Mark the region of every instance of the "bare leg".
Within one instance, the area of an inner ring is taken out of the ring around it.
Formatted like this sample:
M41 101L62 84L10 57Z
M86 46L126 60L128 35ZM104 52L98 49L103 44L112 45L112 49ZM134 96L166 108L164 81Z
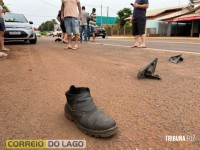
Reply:
M78 44L79 34L76 34L75 37L75 46L73 46L78 48Z
M65 32L64 39L66 41L67 41L67 37L68 38L66 33Z
M141 37L142 41L142 45L141 43L140 47L146 47L146 43L145 38L146 37L144 33Z
M5 48L4 43L4 31L0 31L1 42L0 40L1 43L0 46L1 44L0 48L1 46L1 50L8 51L10 50L7 48Z
M67 39L67 34L66 33L62 33L62 41L63 43L67 43L66 37Z
M65 33L62 32L62 41L64 41Z
M2 31L0 31L0 50L4 49L4 38L3 35L4 37L4 32ZM0 58L3 58L8 56L6 53L2 52L0 52Z
M137 35L135 36L134 37L135 40L134 47L138 47L139 45L139 36Z
M2 41L3 41L2 37L3 39L3 33L2 32L4 31L0 31L0 50L4 49L3 48Z
M69 49L72 48L72 35L68 35L68 40L69 44L68 42L68 47Z
M95 33L93 33L93 42L95 42Z

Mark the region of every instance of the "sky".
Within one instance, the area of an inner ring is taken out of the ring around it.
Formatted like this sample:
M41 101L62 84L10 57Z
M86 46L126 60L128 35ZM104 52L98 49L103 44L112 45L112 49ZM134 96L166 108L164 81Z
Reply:
M61 5L61 0L4 0L4 3L8 6L11 11L11 12L16 13L24 14L27 19L34 22L34 27L37 27L42 23L48 20L55 19L57 15ZM109 7L109 13L108 13L110 17L117 17L116 13L120 10L126 7L131 9L130 3L134 3L136 1L134 0L80 0L81 4L85 6L86 7L86 11L91 12L92 8L96 8L97 10L97 16L101 16L101 4L102 6L102 14L103 16L107 16L107 7ZM149 10L157 9L166 7L183 5L188 4L188 0L149 0L149 4L150 4Z

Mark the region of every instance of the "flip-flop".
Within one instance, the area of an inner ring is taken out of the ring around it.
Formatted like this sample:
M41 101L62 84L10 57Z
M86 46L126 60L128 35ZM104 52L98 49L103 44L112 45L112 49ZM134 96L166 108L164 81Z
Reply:
M70 46L68 46L68 49L72 49L72 47Z
M145 46L139 46L139 48L148 48Z
M140 46L133 45L135 46L131 46L131 48L138 48Z
M76 50L78 49L78 46L75 46L71 49Z
M0 52L0 58L6 58L8 55L6 53Z
M4 48L6 49L1 49L1 51L10 51L10 49Z
M65 44L68 44L68 42L66 41L61 41Z

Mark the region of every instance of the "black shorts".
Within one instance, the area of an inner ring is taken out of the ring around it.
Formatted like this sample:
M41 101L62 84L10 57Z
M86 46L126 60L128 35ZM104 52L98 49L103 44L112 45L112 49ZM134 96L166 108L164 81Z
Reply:
M65 21L61 21L60 26L63 33L66 33L66 28L64 22Z
M141 19L136 18L138 19L133 19L132 27L132 31L134 36L138 35L142 35L145 34L146 22L146 18L139 18Z
M0 31L5 31L5 24L4 23L0 23Z
M0 18L0 31L5 31L5 25L4 20L1 16Z

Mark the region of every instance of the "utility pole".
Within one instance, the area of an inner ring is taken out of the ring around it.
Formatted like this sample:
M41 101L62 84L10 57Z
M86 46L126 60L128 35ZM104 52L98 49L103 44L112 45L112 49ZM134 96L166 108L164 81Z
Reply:
M101 6L101 27L102 25L102 4Z
M108 26L108 21L109 11L109 7L107 5L107 24Z

